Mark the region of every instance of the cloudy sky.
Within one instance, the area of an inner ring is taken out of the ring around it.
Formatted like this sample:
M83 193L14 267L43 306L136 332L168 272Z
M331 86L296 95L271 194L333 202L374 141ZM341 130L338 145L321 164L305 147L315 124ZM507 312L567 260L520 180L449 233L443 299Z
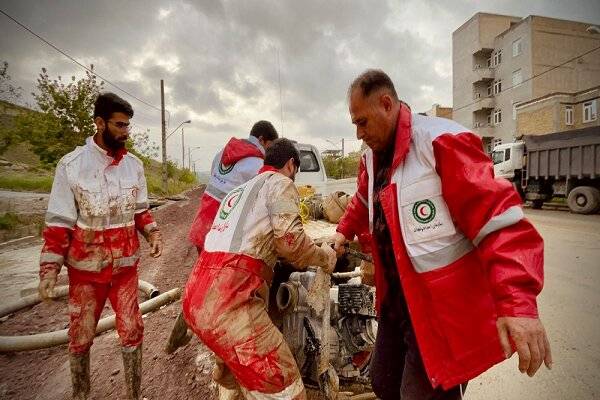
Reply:
M170 113L169 128L174 129L181 121L192 119L185 129L186 146L200 147L192 153L198 170L208 170L214 153L232 136L245 137L253 123L260 119L269 119L284 136L314 144L321 150L332 148L344 137L349 149L359 148L348 114L345 94L348 85L355 76L367 68L382 68L391 76L401 97L416 111L427 111L433 103L452 105L451 33L478 11L520 16L539 15L596 23L600 22L600 3L596 0L506 0L484 1L421 0L359 1L348 0L192 1L160 1L56 0L52 1L2 0L0 8L84 64L94 64L97 72L115 84L155 107L160 107L160 78L165 80L166 106ZM14 81L25 90L24 100L29 102L37 74L46 66L51 76L83 76L83 70L0 13L0 61L7 61ZM160 144L160 112L106 84L108 89L128 99L134 107L136 129L150 129L152 139ZM169 157L181 163L181 138L180 134L170 137L167 148Z

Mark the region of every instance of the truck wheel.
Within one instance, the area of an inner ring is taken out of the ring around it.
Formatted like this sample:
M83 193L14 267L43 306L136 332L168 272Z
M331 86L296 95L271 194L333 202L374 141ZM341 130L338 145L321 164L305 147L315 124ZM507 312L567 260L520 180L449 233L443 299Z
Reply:
M581 186L573 189L569 194L567 200L568 205L571 211L575 213L588 214L596 212L600 207L600 191L596 188L588 186Z
M542 199L534 199L536 200L532 200L532 208L535 209L541 209L544 203L544 200Z

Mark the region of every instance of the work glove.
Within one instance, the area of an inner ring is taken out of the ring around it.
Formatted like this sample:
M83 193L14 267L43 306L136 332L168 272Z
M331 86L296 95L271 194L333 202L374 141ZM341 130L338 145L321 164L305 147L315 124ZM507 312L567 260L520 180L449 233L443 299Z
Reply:
M48 271L41 277L39 282L38 289L39 295L42 300L47 300L54 297L54 288L56 284L57 278L57 273L54 271Z
M150 232L148 236L148 241L151 248L151 250L150 255L154 258L159 258L162 253L163 245L161 232L159 230L155 230L151 232Z
M337 256L336 251L331 247L332 246L328 243L325 242L321 244L320 248L324 251L327 258L326 264L321 266L322 269L329 274L330 274L334 271L337 260Z

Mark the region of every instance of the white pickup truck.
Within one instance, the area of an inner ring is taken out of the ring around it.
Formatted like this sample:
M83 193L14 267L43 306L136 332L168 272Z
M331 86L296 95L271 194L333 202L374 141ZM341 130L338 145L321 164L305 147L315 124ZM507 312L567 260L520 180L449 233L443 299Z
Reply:
M296 183L298 186L309 185L315 188L316 192L326 195L335 191L342 191L351 195L355 194L356 188L356 177L343 179L332 179L328 178L325 169L320 153L315 146L309 144L295 143L300 155L301 164L299 172L296 177Z

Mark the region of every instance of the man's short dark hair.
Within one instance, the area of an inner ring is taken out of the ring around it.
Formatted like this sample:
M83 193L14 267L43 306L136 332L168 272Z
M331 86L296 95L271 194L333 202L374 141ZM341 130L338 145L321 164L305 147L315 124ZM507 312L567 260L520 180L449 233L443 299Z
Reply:
M278 134L275 128L270 122L265 120L262 120L255 123L250 131L250 135L258 138L262 137L265 141L272 141L278 138Z
M387 90L394 100L399 100L393 82L387 74L381 70L377 69L368 69L356 78L349 87L348 94L349 98L355 89L360 88L363 96L366 97L378 90L383 89Z
M109 92L105 92L98 96L94 104L94 111L93 118L100 117L105 120L110 119L113 113L120 112L126 114L129 118L133 118L134 112L130 103L113 93Z
M280 138L275 140L274 140L270 147L266 148L265 155L264 164L278 169L283 168L286 163L291 159L293 159L296 166L300 167L300 158L299 153L293 142L285 138Z

